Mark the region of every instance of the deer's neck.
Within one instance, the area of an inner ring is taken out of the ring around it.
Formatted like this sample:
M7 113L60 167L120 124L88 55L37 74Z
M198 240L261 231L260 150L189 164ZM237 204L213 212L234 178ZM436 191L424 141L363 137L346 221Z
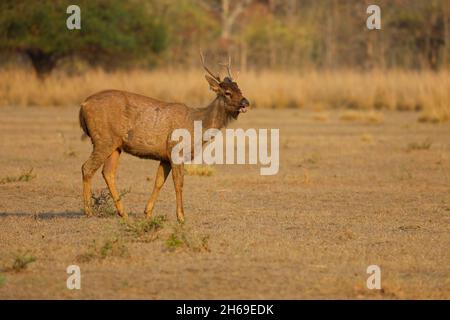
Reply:
M194 116L194 120L201 120L202 122L203 129L208 129L213 128L220 129L227 126L228 122L230 121L231 117L226 110L225 102L222 97L217 97L214 101L209 104L206 108L198 109Z

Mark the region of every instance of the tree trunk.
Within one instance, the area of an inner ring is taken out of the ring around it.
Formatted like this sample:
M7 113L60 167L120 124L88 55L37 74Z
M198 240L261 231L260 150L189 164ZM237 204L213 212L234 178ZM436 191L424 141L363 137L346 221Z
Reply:
M24 51L31 61L32 64L37 76L41 79L45 78L54 68L58 59L56 55L52 53L46 53L39 49L29 49Z
M248 56L247 48L247 44L244 39L241 41L240 56L240 66L241 72L246 73L247 71L247 54Z
M448 12L448 8L445 1L442 2L443 6L443 27L444 33L443 37L444 41L443 47L444 45L443 52L443 66L446 71L448 64L448 49L449 51L448 45L449 37L449 33L448 18L449 20Z
M229 19L229 10L230 12L229 4L229 0L222 0L222 23L221 38L227 40L230 38L231 30L231 26L232 26Z
M248 6L251 0L247 0L237 1L234 7L232 9L229 0L222 0L221 3L222 7L221 12L222 27L221 34L221 38L226 48L227 54L230 55L230 44L232 33L233 27L238 17L243 11L246 6Z
M336 37L335 33L336 23L338 15L338 4L336 0L333 0L329 8L330 12L327 18L326 33L326 67L329 69L333 69L335 65L336 55Z

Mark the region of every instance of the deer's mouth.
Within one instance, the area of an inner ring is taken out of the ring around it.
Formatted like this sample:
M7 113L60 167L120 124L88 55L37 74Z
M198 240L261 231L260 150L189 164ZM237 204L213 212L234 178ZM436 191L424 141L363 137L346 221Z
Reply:
M242 98L240 101L240 104L239 113L243 113L247 112L247 108L248 108L250 104L248 100L246 98Z

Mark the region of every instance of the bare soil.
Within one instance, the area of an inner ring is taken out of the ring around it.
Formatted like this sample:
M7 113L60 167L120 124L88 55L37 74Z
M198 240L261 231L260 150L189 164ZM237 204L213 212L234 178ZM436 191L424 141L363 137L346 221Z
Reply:
M450 126L446 124L421 124L414 113L386 112L381 123L359 120L342 120L339 111L329 111L326 115L300 110L252 110L239 118L231 127L280 128L280 172L274 176L260 176L258 165L218 165L211 176L186 176L184 191L186 224L180 228L176 222L173 184L170 177L160 194L153 214L168 217L160 230L141 236L128 232L117 216L87 218L82 215L81 184L81 166L91 152L91 143L82 140L77 118L78 108L11 108L0 109L0 298L64 298L226 299L371 298L379 299L428 298L450 299ZM143 210L152 189L157 162L121 155L118 183L120 189L132 189L123 199L134 224L144 219ZM374 264L380 266L382 290L370 290L366 287L367 267ZM68 290L66 267L75 264L81 267L81 290ZM16 258L27 256L37 258L22 269L12 267ZM94 182L94 189L106 188L99 171ZM18 178L33 169L30 177Z

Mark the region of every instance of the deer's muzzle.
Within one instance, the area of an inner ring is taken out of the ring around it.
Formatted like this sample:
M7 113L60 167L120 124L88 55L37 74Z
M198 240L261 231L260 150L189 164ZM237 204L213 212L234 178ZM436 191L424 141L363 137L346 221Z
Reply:
M240 107L239 112L245 113L246 111L247 113L247 107L250 105L248 100L246 98L242 98L240 102Z

